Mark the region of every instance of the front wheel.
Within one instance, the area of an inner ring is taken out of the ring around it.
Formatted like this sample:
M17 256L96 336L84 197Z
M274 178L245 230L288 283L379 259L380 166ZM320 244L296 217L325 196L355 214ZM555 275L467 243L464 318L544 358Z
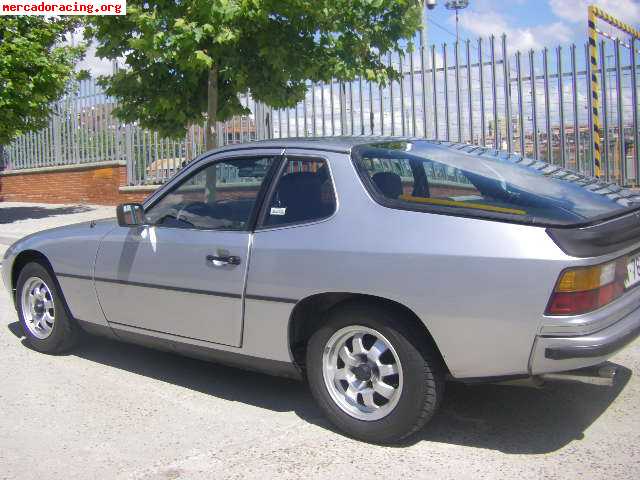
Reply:
M77 342L80 333L78 327L74 321L67 313L62 295L53 276L47 268L39 263L34 262L26 264L18 276L16 297L19 319L28 342L33 349L47 353L62 353L72 348Z
M307 347L307 374L311 390L320 407L332 423L351 436L367 441L379 443L397 442L420 430L434 414L444 392L443 376L439 360L424 337L394 311L361 304L350 304L338 308L331 313L328 320L312 336Z

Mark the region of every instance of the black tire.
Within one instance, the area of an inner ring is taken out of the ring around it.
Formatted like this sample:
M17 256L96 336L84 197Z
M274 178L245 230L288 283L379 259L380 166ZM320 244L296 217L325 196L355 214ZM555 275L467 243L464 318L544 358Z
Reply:
M329 314L327 320L314 332L309 341L306 354L307 376L311 391L321 410L336 427L351 437L373 443L395 443L406 439L423 428L436 412L444 393L444 374L441 360L427 340L424 334L394 310L361 303L351 303L334 308ZM369 421L357 419L341 409L331 396L325 384L322 365L323 352L332 336L342 328L355 325L364 326L381 333L391 344L399 357L403 373L403 386L398 402L391 412L381 419Z
M66 352L73 348L79 340L81 331L77 324L70 316L57 281L48 268L37 262L32 262L25 265L18 278L16 288L16 302L19 320L28 343L33 349L44 353L57 354ZM36 337L27 326L25 316L22 310L22 292L27 281L30 277L37 277L44 281L50 291L55 311L55 319L52 330L49 336L43 339Z

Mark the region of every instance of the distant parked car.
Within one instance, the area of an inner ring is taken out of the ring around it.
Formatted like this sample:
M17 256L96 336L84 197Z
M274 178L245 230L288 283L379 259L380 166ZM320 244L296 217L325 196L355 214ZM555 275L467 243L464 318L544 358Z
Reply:
M423 427L442 402L445 378L463 381L499 381L537 377L599 364L640 334L640 198L633 193L546 163L472 146L411 139L359 138L277 140L232 146L209 152L189 164L142 204L125 204L117 208L117 219L86 223L41 232L18 241L6 252L2 272L28 341L35 350L54 354L72 348L83 331L280 375L307 379L320 408L334 424L353 437L376 442L400 441Z

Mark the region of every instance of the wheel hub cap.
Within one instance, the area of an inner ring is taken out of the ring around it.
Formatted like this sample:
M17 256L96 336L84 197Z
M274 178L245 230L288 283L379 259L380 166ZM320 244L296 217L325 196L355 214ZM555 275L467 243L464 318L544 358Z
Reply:
M340 329L330 338L324 349L322 363L324 382L331 397L339 408L349 415L360 420L373 421L383 418L391 413L400 399L403 385L403 373L398 354L389 341L379 332L368 327L355 325Z
M372 375L373 371L372 367L367 363L363 363L355 367L352 371L356 377L360 381L367 381L371 380Z
M21 294L21 300L22 314L24 318L25 324L31 334L39 339L45 339L52 333L55 320L55 308L51 291L46 283L40 277L31 277L24 283Z
M34 309L36 314L38 315L42 315L44 312L44 303L42 300L38 300L35 302Z

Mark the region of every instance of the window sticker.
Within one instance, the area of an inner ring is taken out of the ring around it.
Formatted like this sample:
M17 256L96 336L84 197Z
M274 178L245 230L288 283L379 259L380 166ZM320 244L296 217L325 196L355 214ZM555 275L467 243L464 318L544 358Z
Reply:
M286 207L272 207L270 210L270 215L273 215L282 216L286 215Z

